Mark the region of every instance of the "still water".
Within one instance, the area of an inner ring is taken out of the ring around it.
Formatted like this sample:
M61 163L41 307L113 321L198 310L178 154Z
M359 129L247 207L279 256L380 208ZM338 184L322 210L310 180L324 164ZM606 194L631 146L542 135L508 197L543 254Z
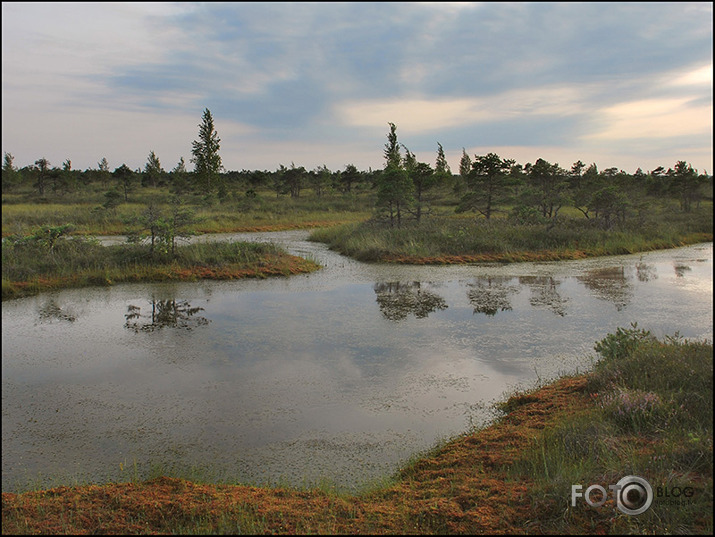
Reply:
M328 481L348 491L393 472L411 456L488 419L487 407L507 391L561 374L587 370L592 363L594 343L616 329L636 322L660 337L678 332L686 338L713 340L712 243L643 254L567 262L429 267L358 263L308 241L306 231L210 236L199 240L273 240L296 254L313 258L325 267L316 273L285 278L223 282L131 284L50 293L2 303L2 491L33 485L140 478L155 468L187 475L191 469L214 479L237 479L247 483L303 486Z

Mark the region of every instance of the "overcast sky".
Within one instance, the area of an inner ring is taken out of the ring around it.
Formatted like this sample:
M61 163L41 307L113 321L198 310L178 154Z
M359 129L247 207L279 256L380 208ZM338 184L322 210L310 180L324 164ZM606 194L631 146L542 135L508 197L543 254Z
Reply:
M226 170L275 170L280 164L339 170L352 163L362 170L383 168L389 121L396 124L398 139L423 161L434 165L439 141L455 173L464 147L472 157L493 152L522 164L541 158L569 169L576 160L633 172L639 167L647 171L685 159L700 171L713 171L712 120L713 3L289 3L2 3L2 151L12 153L19 168L45 156L54 167L70 158L73 169L93 168L105 156L112 170L123 164L142 169L153 150L168 171L183 157L191 170L191 149L204 108L211 110L221 142L220 154Z

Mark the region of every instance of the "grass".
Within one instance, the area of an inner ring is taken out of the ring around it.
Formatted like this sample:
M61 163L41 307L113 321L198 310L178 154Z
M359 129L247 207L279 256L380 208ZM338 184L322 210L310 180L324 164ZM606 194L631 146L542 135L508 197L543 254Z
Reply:
M135 244L103 246L94 240L77 237L59 239L51 248L39 240L4 240L2 248L2 299L15 298L53 289L94 285L109 285L122 282L163 281L195 281L201 279L214 279L263 278L276 275L285 276L313 271L321 267L315 262L288 254L273 244L235 242L201 243L178 246L174 256L156 251L152 253L147 245Z
M586 379L586 392L592 400L587 408L543 433L509 470L510 479L518 480L527 475L534 481L530 495L539 503L541 516L537 532L562 533L578 527L599 533L712 533L713 403L713 358L712 343L686 341L676 336L660 341L634 325L629 329L619 329L596 345L596 350L603 356ZM640 516L624 515L616 511L617 516L606 517L603 512L614 513L613 497L600 510L565 502L573 484L614 484L627 474L646 478L656 494L652 507ZM681 496L677 505L669 505L664 491L681 491L689 487L693 494L688 498Z
M455 218L432 218L418 224L414 222L392 228L381 223L369 221L316 230L311 233L311 240L325 243L332 249L361 261L377 261L439 264L473 262L553 261L607 255L625 254L673 247L700 242L712 241L713 216L711 208L702 207L699 211L688 214L665 209L654 212L648 219L611 229L605 230L584 218L563 218L554 225L536 224L522 224L506 219L483 220L476 224L473 219Z
M279 197L269 191L264 190L251 197L237 191L222 200L196 195L184 195L185 206L191 208L197 219L194 231L202 233L257 231L266 231L327 226L364 220L370 216L373 202L370 192L348 195L331 193L320 197L307 195L299 198ZM30 234L36 227L72 224L77 235L124 235L151 202L163 210L168 207L169 196L165 190L148 188L130 197L130 201L110 210L103 208L104 198L102 192L76 193L66 200L59 198L42 204L28 196L3 195L2 227L2 237Z
M589 374L561 378L532 390L516 393L498 406L502 416L486 427L469 431L415 457L387 483L358 495L337 494L325 489L264 488L241 485L201 483L178 478L157 477L148 481L67 487L2 495L2 534L58 533L203 534L275 533L280 534L496 534L641 534L664 533L712 534L712 419L713 343L693 342L674 336L659 340L635 326L611 334L595 345L600 357ZM571 485L611 484L627 474L646 478L657 494L649 510L635 517L619 511L610 497L602 507L591 507L581 502L571 506ZM686 490L692 491L686 502L665 498L662 491Z

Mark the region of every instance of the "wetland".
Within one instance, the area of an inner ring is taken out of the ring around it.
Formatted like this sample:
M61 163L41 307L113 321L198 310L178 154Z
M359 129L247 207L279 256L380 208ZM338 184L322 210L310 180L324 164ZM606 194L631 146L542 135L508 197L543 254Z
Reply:
M712 242L639 254L569 261L431 266L359 262L308 240L307 230L270 233L214 234L193 240L273 242L291 254L317 261L323 268L313 273L257 280L131 283L55 291L3 302L3 492L70 483L123 481L156 473L262 485L310 486L326 482L341 490L354 491L389 476L411 458L439 442L490 420L489 403L520 387L592 368L594 343L616 328L635 323L659 336L678 332L685 338L712 339Z

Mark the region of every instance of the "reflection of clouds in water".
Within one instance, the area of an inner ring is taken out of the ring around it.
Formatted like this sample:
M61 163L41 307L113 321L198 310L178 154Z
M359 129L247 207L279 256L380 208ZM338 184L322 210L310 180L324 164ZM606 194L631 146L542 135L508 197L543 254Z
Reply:
M38 331L38 314L48 297L37 297L3 303L3 486L21 471L54 473L70 467L74 474L99 479L124 459L187 466L209 461L217 472L252 476L260 482L286 477L292 485L323 474L351 485L374 470L373 478L390 472L399 459L431 446L438 438L463 431L485 401L497 399L514 386L584 366L572 357L592 354L593 344L609 331L634 321L670 334L679 329L688 337L712 333L711 247L705 254L688 249L680 258L669 252L562 263L445 267L370 265L349 261L321 249L321 255L333 260L331 267L306 276L272 280L173 284L121 285L56 293L43 314L51 321L68 314L73 322L44 322ZM167 309L170 327L202 317L211 322L198 329L126 330L127 314L141 313L132 319L151 324L151 297L176 302ZM383 312L375 294L395 295L404 289L408 306L397 304L399 324ZM475 315L472 299L484 304L500 315ZM614 311L612 303L628 304L628 312ZM677 278L674 265L692 267ZM387 288L374 282L412 282ZM182 321L178 316L202 306Z

